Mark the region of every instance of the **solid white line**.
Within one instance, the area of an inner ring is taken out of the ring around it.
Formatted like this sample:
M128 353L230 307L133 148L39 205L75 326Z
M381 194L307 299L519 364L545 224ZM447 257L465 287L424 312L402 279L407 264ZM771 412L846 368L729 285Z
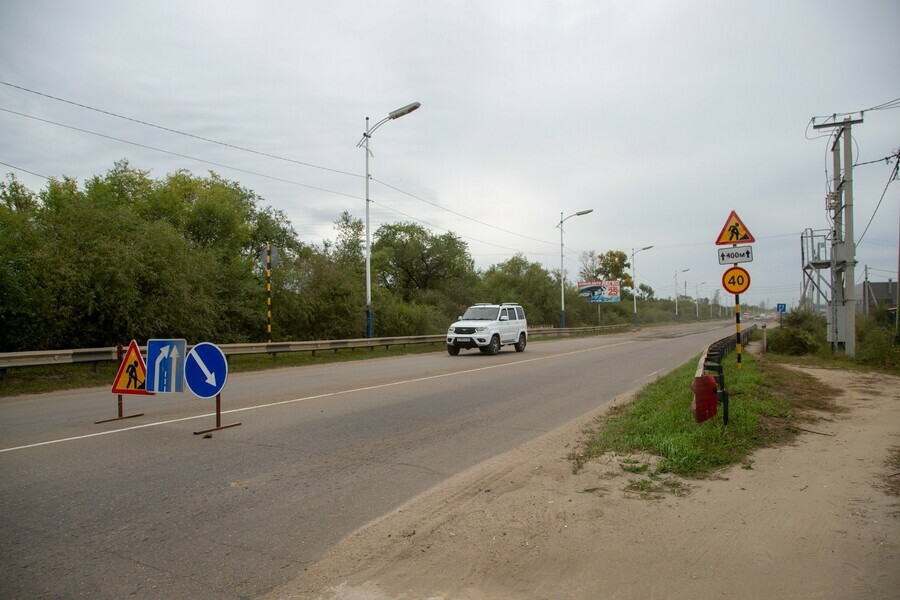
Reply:
M542 357L533 358L495 365L485 366L467 370L441 374L334 392L275 402L222 411L222 415L267 408L348 394L381 389L442 378L469 374L493 369L516 366L527 363L569 356L634 343L633 341L624 341L613 344ZM0 449L0 453L9 452L65 442L81 440L107 435L210 417L215 417L215 412L151 423L112 430L53 440L3 449Z
M662 370L660 369L635 380L634 379L632 383L636 383L641 381L654 375L661 372Z

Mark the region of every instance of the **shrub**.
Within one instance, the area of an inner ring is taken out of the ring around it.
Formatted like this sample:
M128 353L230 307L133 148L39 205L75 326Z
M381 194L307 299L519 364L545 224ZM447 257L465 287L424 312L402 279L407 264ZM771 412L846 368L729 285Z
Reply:
M769 350L778 353L797 356L816 353L821 349L827 346L827 321L822 315L806 310L796 310L785 316L781 327L773 329L768 335L767 346Z
M895 343L892 325L886 325L872 319L857 320L857 346L856 357L857 361L863 364L880 367L900 367L900 347Z

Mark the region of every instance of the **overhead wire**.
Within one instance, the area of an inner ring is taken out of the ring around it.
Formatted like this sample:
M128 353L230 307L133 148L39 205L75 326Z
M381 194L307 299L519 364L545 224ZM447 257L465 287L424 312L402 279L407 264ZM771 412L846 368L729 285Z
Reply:
M92 106L0 80L0 84L28 93L102 114L182 136L274 159L330 172L365 179L363 175L323 166L278 155L194 134ZM422 202L460 217L496 230L536 242L552 244L553 242L534 238L481 221L425 199L380 180L371 177L371 180ZM273 179L322 191L347 195L329 190L278 178ZM209 161L203 162L259 176L272 178L268 176ZM148 148L195 160L203 160L149 147ZM79 131L100 135L90 131L73 128ZM414 217L407 215L410 219L419 220Z
M98 108L31 89L0 80L0 84L29 93L56 101L99 113L175 134L262 156L308 167L363 179L362 175L281 156L241 146L193 134L172 128Z
M2 165L13 169L19 171L48 180L48 182L51 178L47 176L17 166L4 162L0 161L0 165Z
M897 178L898 172L898 166L900 166L900 160L898 160L891 171L887 182L880 198L867 225L862 234L856 243L857 247L861 244L880 207L885 196L888 188L893 181Z
M249 170L172 151L163 149L133 141L65 124L0 107L0 111L79 132L163 153L240 172L297 186L355 199L359 200L363 199L356 196L337 191L310 185Z

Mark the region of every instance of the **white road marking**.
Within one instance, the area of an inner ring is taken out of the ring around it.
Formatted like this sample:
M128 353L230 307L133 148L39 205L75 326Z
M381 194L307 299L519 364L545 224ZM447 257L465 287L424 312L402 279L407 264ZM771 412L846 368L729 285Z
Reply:
M463 375L500 368L517 366L523 364L568 356L635 343L631 341L624 341L613 344L547 356L521 360L514 362L485 366L467 370L428 376L382 384L327 393L287 400L222 411L222 415L267 408L331 397L386 388L454 376ZM112 430L52 440L8 448L0 449L0 453L9 452L66 442L81 440L112 434L119 433L204 418L215 417L215 413L204 414L144 424Z

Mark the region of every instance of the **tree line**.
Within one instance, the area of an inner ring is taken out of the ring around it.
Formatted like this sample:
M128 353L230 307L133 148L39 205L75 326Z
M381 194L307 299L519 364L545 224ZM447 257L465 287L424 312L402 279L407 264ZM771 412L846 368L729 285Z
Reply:
M271 272L272 340L346 339L365 336L365 254L363 221L344 211L334 221L335 238L317 243L300 239L284 213L267 206L254 192L213 172L201 177L182 169L158 180L120 160L105 175L92 177L81 186L72 178L52 179L36 193L10 175L0 185L0 352L112 346L133 339L172 338L223 343L266 341L267 335L266 269L262 257L267 241L277 248L280 259ZM483 270L477 270L465 241L452 232L437 235L414 222L385 223L372 235L373 333L378 337L440 333L473 302L520 302L525 308L531 325L559 324L560 298L559 276L519 254ZM630 322L631 302L592 306L566 282L566 326ZM630 300L627 256L602 256L590 278L623 278L624 299ZM641 322L672 319L671 301L654 299L648 287L641 294Z

